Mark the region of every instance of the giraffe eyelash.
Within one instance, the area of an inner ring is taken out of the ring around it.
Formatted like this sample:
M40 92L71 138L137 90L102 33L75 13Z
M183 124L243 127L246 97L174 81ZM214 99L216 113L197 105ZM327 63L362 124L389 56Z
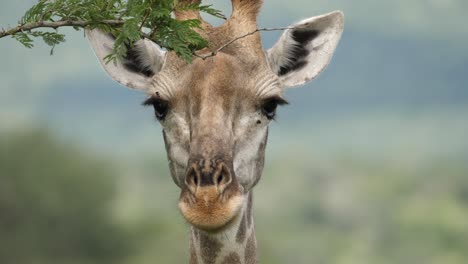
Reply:
M279 96L275 96L268 98L264 99L261 105L260 109L263 114L270 120L275 120L276 114L276 110L278 105L285 105L289 103L284 99Z
M156 118L160 121L164 120L169 110L169 101L163 99L158 97L152 96L146 100L141 104L144 106L153 106Z

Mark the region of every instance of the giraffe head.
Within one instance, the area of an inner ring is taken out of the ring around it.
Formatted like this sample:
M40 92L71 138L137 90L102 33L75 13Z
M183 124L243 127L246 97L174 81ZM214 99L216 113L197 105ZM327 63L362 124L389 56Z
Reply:
M182 214L190 224L200 229L214 231L224 229L237 215L250 191L260 179L264 162L264 154L270 121L275 117L277 106L286 104L283 94L286 88L301 85L315 78L329 63L343 30L343 14L339 11L303 20L286 30L275 45L267 51L263 50L259 33L253 33L257 28L256 19L262 0L232 0L233 14L222 26L214 27L203 21L201 33L210 43L209 48L199 51L199 56L215 50L236 39L213 56L203 59L196 57L192 63L184 62L172 52L165 51L149 40L143 39L137 42L121 62L105 64L103 58L112 51L114 37L97 30L87 31L87 36L104 69L112 78L127 87L144 91L149 95L144 104L153 106L156 117L162 125L172 179L181 189L179 205ZM202 19L196 11L176 12L177 19Z

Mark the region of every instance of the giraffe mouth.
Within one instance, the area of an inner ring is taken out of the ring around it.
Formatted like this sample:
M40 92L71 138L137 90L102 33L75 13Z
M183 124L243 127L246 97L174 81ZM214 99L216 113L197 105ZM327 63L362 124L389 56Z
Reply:
M245 198L245 196L239 190L239 189L228 192L219 193L219 190L214 186L198 187L196 192L192 193L186 190L182 191L179 202L179 208L186 221L195 227L207 231L216 231L228 226L239 213Z

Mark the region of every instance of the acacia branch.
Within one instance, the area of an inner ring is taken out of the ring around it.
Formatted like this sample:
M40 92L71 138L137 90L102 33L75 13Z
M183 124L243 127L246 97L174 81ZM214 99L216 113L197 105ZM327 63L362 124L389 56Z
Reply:
M20 32L33 30L39 28L51 28L55 29L61 27L81 27L83 28L95 24L103 24L111 26L118 26L124 24L124 20L114 20L92 21L79 20L77 21L68 20L52 21L43 21L28 23L6 30L0 31L0 38L13 35Z
M56 29L60 27L80 27L84 28L93 24L104 24L110 26L118 26L123 25L125 21L121 19L117 19L115 20L103 20L98 22L94 21L88 21L82 20L74 21L70 20L50 21L44 21L29 23L22 25L6 30L0 31L0 38L13 35L20 32L33 30L39 28L51 28ZM199 55L193 52L193 56L200 58L204 60L210 57L214 57L221 51L230 45L239 40L254 34L261 31L277 31L281 30L294 29L289 27L281 27L279 28L257 28L256 30L249 32L245 34L232 39L224 44L214 51L205 55ZM140 30L140 35L149 39L151 39L151 34L147 34Z
M281 30L294 29L290 27L282 27L280 28L258 28L255 30L245 34L237 37L227 42L217 49L206 55L199 55L194 53L194 56L200 58L204 60L210 57L214 57L215 56L221 51L230 45L237 41L241 39L249 36L261 31L277 31Z

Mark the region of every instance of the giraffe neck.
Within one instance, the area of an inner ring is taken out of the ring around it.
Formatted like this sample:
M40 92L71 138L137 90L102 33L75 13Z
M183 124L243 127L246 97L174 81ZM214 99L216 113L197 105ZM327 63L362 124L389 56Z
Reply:
M257 255L256 250L257 246L254 228L252 209L252 192L250 191L247 201L243 205L238 217L234 221L227 229L219 233L209 233L192 226L190 244L190 264L257 264Z

